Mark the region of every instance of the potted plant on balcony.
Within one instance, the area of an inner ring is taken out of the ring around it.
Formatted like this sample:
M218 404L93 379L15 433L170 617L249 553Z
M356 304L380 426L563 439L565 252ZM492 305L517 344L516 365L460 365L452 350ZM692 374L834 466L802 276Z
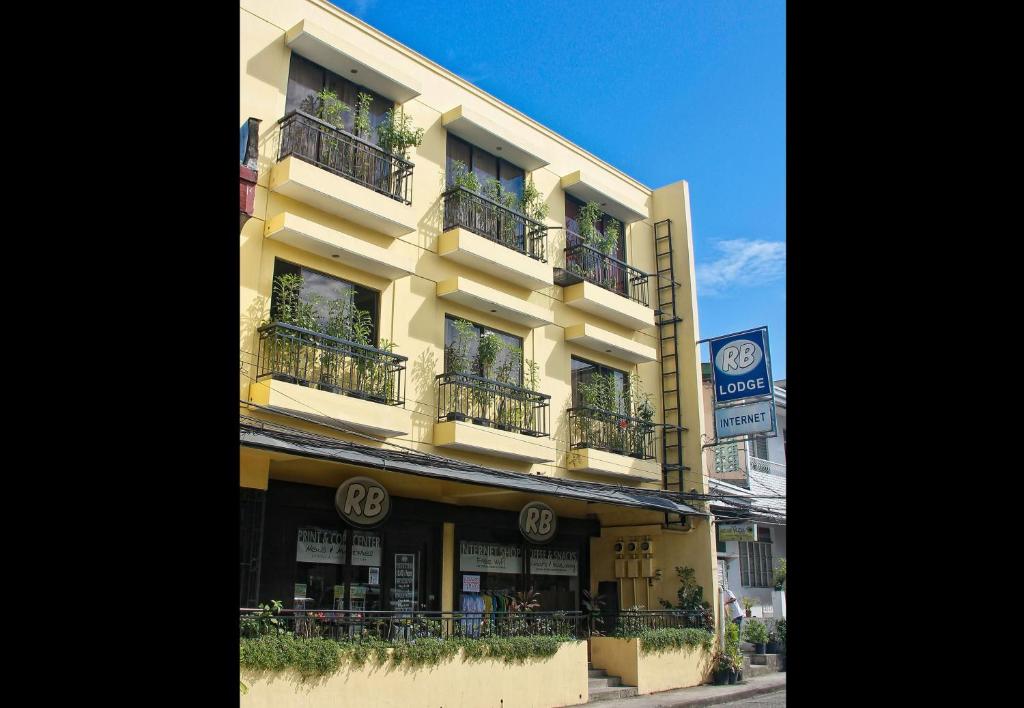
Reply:
M498 335L492 332L487 332L481 337L478 345L477 356L478 369L484 379L492 379L494 363L501 349L502 342ZM472 419L475 424L486 425L490 423L488 415L490 400L494 393L485 382L475 382L473 389L473 398L475 402L475 414Z
M768 635L767 630L763 622L753 617L744 629L744 638L749 642L755 645L755 652L759 654L764 654Z
M520 432L532 436L538 432L538 422L535 418L535 412L531 395L536 392L539 387L539 365L533 359L526 359L524 363L524 388L522 404L520 410L520 420L518 425Z
M447 378L450 392L448 398L448 407L455 410L448 410L445 417L449 421L463 421L467 419L466 412L469 408L469 395L468 380L460 375L468 373L471 364L470 345L477 337L476 331L471 323L463 319L455 319L453 325L456 333L454 339L446 349L445 372L451 375Z
M377 125L378 147L403 160L408 160L408 148L421 146L424 133L424 128L413 128L411 124L411 118L402 112L400 117L396 116L394 109L388 109L385 113L384 119ZM403 194L403 185L399 183L393 183L392 177L393 173L391 161L386 161L380 179L377 186L390 194Z
M300 360L305 362L307 358L302 356L303 350L315 342L312 335L285 330L278 330L271 333L266 344L265 368L275 379L307 386L312 373L305 365L300 372ZM302 276L297 274L283 274L274 278L273 289L273 308L270 319L263 326L276 322L313 331L319 327L316 314L317 298L303 299L301 295L304 282Z
M294 151L334 169L340 169L345 163L344 154L348 150L343 150L339 138L327 131L305 129L292 136L295 141L316 141L319 136L319 150L316 145L302 145L302 149ZM299 109L317 118L340 131L345 131L345 114L350 113L351 107L339 99L333 90L325 89L305 97Z
M382 339L378 347L378 351L370 355L368 366L369 370L367 390L369 399L378 402L387 404L394 399L395 391L395 378L392 369L392 361L388 354L392 353L396 344L388 339Z
M522 350L516 346L501 342L501 347L499 353L503 355L501 362L498 366L495 377L498 382L515 388L510 390L496 387L495 400L497 404L496 419L495 424L497 428L508 431L513 431L522 418L521 409L524 402L521 388L515 378L519 363L522 359Z

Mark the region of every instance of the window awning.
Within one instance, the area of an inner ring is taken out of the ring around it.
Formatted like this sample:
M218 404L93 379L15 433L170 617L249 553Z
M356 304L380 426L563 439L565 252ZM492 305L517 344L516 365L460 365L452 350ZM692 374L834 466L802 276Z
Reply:
M671 513L707 516L707 514L678 501L675 494L664 492L496 470L452 459L412 451L386 450L318 435L259 419L240 416L240 445L275 452L445 480L612 505L647 509Z

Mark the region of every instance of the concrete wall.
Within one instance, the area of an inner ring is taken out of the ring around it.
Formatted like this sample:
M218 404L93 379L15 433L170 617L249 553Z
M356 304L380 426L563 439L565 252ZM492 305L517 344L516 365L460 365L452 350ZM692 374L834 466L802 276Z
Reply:
M658 653L640 654L640 639L624 639L608 637L596 637L591 640L592 662L595 668L606 670L609 675L620 676L624 685L636 686L639 694L644 694L699 685L707 681L711 668L711 654L700 648L688 649Z
M505 708L546 708L580 704L589 701L586 642L564 643L553 657L511 665L495 660L464 661L461 655L435 667L421 668L378 666L369 662L360 669L348 667L329 677L304 679L296 672L254 672L242 670L239 677L249 688L248 693L240 697L241 708L355 708L373 704L380 708L473 708L501 705Z

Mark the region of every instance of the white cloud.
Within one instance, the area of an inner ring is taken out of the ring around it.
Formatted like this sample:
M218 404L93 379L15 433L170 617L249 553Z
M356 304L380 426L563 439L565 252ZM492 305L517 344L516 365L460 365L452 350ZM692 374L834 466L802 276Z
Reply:
M714 249L722 254L717 260L696 265L697 288L700 294L712 296L722 294L730 289L757 286L777 280L785 276L785 243L781 241L768 241L741 239L715 241Z
M349 11L353 14L359 16L363 15L376 4L377 0L350 0L351 8Z

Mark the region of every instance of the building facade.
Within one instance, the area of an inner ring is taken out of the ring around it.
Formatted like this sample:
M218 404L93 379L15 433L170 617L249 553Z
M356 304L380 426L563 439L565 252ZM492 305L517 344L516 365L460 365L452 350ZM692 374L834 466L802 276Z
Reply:
M708 471L710 490L718 499L710 505L716 519L716 541L719 581L739 598L749 598L752 603L751 615L756 617L775 616L779 603L773 598L775 570L786 555L786 380L782 379L774 383L777 436L714 444L715 436L710 363L702 363L703 386L702 397L705 414L705 467ZM754 525L754 536L745 540L722 540L720 526L738 520Z
M715 596L714 533L706 508L678 492L707 493L700 452L703 423L689 192L684 180L652 190L445 69L330 4L316 0L242 0L239 124L259 120L254 205L240 233L240 608L279 599L287 608L379 612L458 612L484 597L496 607L515 592L535 591L542 610L579 611L587 591L614 608L653 607L676 598L675 566L691 566L708 599ZM647 541L648 552L630 551L630 544ZM546 539L545 508L555 515Z

